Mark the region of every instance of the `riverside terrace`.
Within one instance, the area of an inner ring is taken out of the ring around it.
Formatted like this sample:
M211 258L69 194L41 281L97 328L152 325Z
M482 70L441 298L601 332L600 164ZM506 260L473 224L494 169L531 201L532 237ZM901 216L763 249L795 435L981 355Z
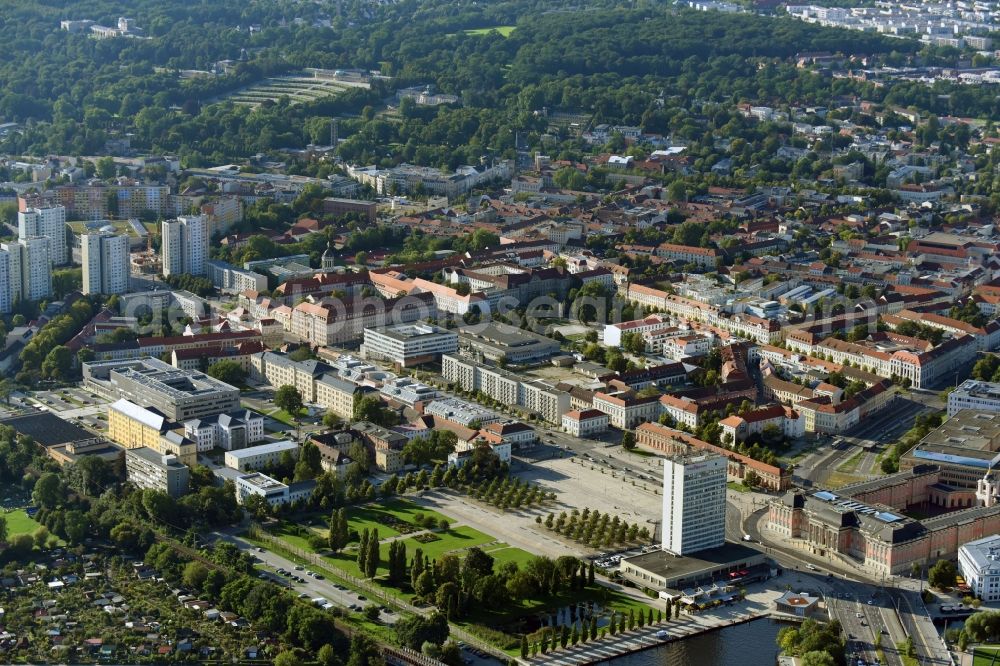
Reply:
M677 556L663 550L658 550L621 560L619 570L623 576L641 586L658 592L667 598L696 598L708 594L710 590L720 591L731 585L741 585L766 579L772 575L766 556L762 552L737 543L727 543L719 547L705 550L686 556Z

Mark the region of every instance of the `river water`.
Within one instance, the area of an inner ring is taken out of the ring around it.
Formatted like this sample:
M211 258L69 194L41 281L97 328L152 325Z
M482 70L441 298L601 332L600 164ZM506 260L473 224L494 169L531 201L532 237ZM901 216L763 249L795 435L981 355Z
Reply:
M672 642L658 648L617 658L605 663L615 666L774 666L779 650L776 641L777 634L784 624L768 619L761 619L693 637Z

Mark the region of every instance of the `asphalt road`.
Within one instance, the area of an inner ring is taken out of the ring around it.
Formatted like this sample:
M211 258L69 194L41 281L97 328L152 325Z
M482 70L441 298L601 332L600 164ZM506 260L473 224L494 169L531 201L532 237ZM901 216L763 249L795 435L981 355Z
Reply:
M799 462L793 475L793 479L797 484L809 487L823 484L829 476L833 472L841 465L866 447L873 447L877 451L889 446L911 428L917 415L932 408L923 402L907 399L899 399L896 404L884 410L873 418L867 419L848 434L841 436L824 438L824 444ZM830 445L839 438L843 443L839 449L835 449ZM881 470L873 469L872 474L881 475Z
M818 589L824 589L832 610L844 627L845 635L853 635L855 639L849 639L848 653L854 652L869 664L874 664L875 636L881 634L881 645L888 665L902 664L895 645L904 641L908 635L913 637L919 663L945 666L951 663L937 630L924 615L915 591L902 588L904 579L894 579L881 584L859 579L856 572L849 572L833 561L807 552L785 547L778 541L764 540L757 524L767 510L760 509L747 516L738 524L732 513L738 508L731 505L727 520L727 537L734 540L741 531L749 534L753 541L745 545L764 551L780 566L812 579ZM853 666L858 662L848 662Z

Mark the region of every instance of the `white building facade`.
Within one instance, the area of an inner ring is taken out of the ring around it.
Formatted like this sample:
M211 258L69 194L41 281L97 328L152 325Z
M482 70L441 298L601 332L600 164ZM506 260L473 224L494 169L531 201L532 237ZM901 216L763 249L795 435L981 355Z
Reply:
M83 270L83 294L121 294L129 291L130 277L129 254L129 238L125 235L105 233L87 234L81 235L81 259Z
M662 532L662 549L677 555L684 555L722 546L725 542L727 460L721 456L713 454L677 457L664 460Z
M201 216L190 216L163 221L161 227L161 250L163 275L167 277L177 274L205 275L208 256L209 242L206 219Z
M1000 535L993 535L966 544L960 547L958 556L959 570L974 595L980 598L987 604L1000 601Z
M66 211L62 205L35 208L30 208L23 212L18 212L18 240L40 237L48 239L48 260L51 266L59 266L68 262L66 234Z
M948 394L947 414L949 419L963 409L972 409L983 412L1000 412L1000 383L995 383L969 379L964 382Z

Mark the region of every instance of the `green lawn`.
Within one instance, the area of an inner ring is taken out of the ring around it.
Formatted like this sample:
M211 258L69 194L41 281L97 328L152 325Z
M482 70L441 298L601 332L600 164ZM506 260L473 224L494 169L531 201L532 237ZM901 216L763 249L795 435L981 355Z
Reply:
M290 426L295 426L296 424L291 414L286 411L281 409L278 409L267 414L271 418Z
M536 555L501 542L491 545L483 550L495 559L495 565L499 565L508 562L515 562L520 568Z
M516 29L516 26L494 26L494 27L464 30L465 34L470 35L486 35L494 31L506 38Z
M1000 666L1000 647L976 647L974 653L973 666Z
M417 548L421 548L425 556L435 559L450 552L461 557L464 549L497 541L492 537L465 525L442 532L434 532L438 539L428 543L422 543L411 537L403 539L410 559ZM414 514L420 513L440 518L445 516L436 512L426 510L406 500L395 500L383 506L371 505L348 510L350 528L361 530L376 527L382 540L396 536L400 533L377 520L378 514L390 514L400 519L412 518ZM291 545L312 553L307 537L309 530L323 537L326 531L319 527L292 524L287 522L269 530ZM332 564L355 576L361 576L356 560L357 542L352 542L343 552L323 556ZM530 559L530 553L497 544L501 551L500 561L514 560L520 563ZM383 543L381 550L382 558L381 565L385 569L388 545ZM388 590L395 594L399 591Z
M753 489L739 482L729 481L727 483L727 487L732 490L740 492L749 492Z
M414 517L418 514L425 516L430 516L439 521L445 519L454 522L451 518L433 510L426 508L406 499L397 498L381 504L370 504L348 510L348 517L351 527L356 527L355 520L359 521L363 530L364 520L377 519L379 513L385 513L405 522L414 523ZM382 536L382 531L382 527L378 527Z
M432 517L436 521L443 519L454 522L451 518L433 510L425 508L407 499L396 498L385 502L375 502L360 506L346 508L349 528L357 531L359 535L366 529L371 530L378 528L380 539L384 539L399 536L402 532L390 525L394 522L399 521L410 524L413 532L426 529L416 523L416 516ZM300 520L299 525L307 526L321 536L327 535L328 515L313 514L306 520ZM285 527L286 531L293 528Z
M15 510L15 511L3 514L7 522L8 537L15 536L21 534L31 534L41 525L26 514L24 510Z
M650 605L602 586L577 591L566 591L555 598L533 599L500 608L475 608L470 616L457 623L476 633L476 626L489 630L506 631L510 640L503 640L507 645L499 645L499 634L492 634L493 642L513 656L517 656L519 649L516 641L522 617L586 601L597 602L604 608L626 613L631 609L646 612ZM403 538L409 560L417 547L426 556L434 560L448 553L463 557L466 549L479 545L494 558L496 566L511 561L523 567L534 555L467 526L459 526L443 532L435 532L438 540L423 544L412 537ZM353 529L378 527L382 539L388 538L393 530L379 520L379 515L389 514L397 518L411 522L414 514L442 516L403 499L397 499L382 505L375 504L348 510L349 522ZM357 577L362 577L356 561L357 544L353 543L340 553L323 555L323 559L329 563L330 569L317 568L332 574L336 578L335 568ZM380 549L381 557L379 575L373 582L388 595L410 601L411 594L387 585L385 579L388 546L384 543ZM294 526L285 525L273 531L294 546L310 550L305 539L294 533Z
M856 472L865 454L865 451L859 451L837 467L836 471L847 474L852 474Z
M442 533L435 533L441 539L427 543L421 543L414 538L408 538L403 541L410 557L417 547L422 549L424 555L434 559L454 551L459 551L495 541L493 537L466 526L461 526ZM453 552L460 557L464 556L464 552Z
M439 540L424 544L410 537L404 540L408 559L412 558L416 548L421 548L425 556L435 559L451 551L458 551L451 554L462 556L461 550L493 541L492 537L468 527L460 527L437 533ZM362 576L356 560L357 552L357 544L351 544L345 551L323 557L333 565L355 576ZM388 553L388 544L383 544L380 549L380 573L384 575L387 567L386 557ZM375 580L386 592L401 597L400 590L383 585L381 580ZM289 543L308 549L308 545L288 538ZM518 557L513 552L510 557Z
M299 529L306 530L310 530L310 528L287 523L282 523L278 526L269 530L292 545L305 551L312 551L306 536L301 535L298 531Z

